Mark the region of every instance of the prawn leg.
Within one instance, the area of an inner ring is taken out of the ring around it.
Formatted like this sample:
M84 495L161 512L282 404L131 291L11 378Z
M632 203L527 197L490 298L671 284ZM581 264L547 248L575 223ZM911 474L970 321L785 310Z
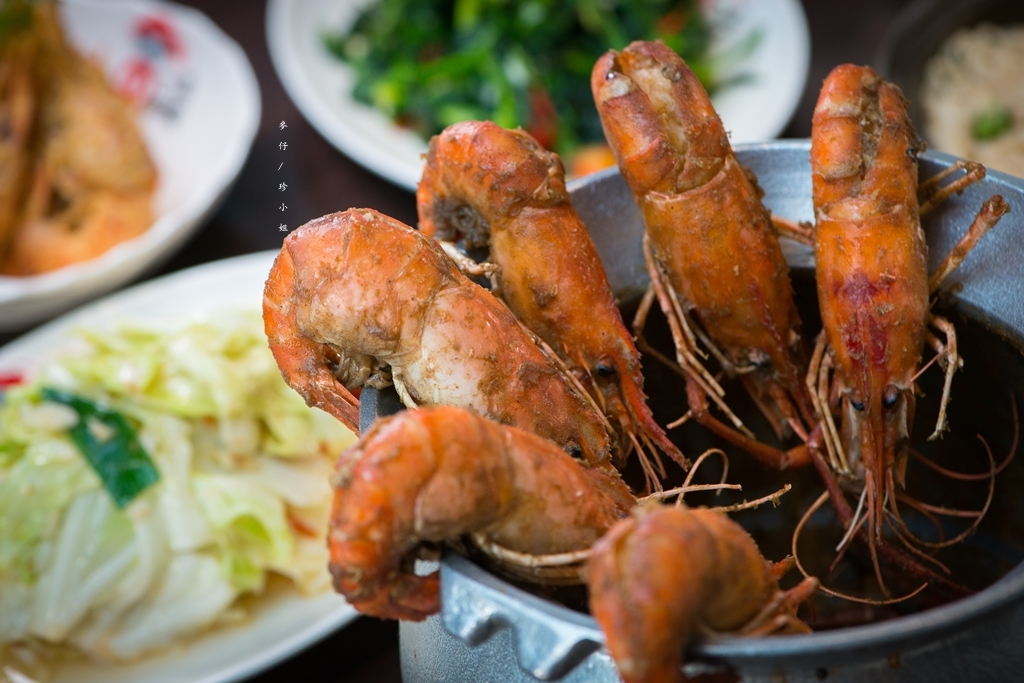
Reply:
M985 167L979 163L970 161L959 160L948 168L939 172L919 185L917 193L919 205L919 215L926 215L954 194L961 192L970 185L983 179L987 173ZM941 181L959 170L965 170L965 175L945 186L940 186Z
M778 593L775 598L763 607L760 613L744 626L739 633L745 636L762 636L777 633L811 633L812 629L804 622L795 616L796 612L800 605L809 600L818 590L820 583L815 577L805 577L801 582L792 588Z
M837 471L850 474L850 467L832 414L830 396L830 372L832 368L832 356L826 353L827 341L824 329L818 336L806 379L808 389L814 401L818 424L822 426L824 433L822 438L825 444L831 466Z
M928 284L930 293L936 293L946 278L962 264L968 254L983 236L997 224L1004 215L1010 211L1010 207L1000 195L994 195L983 204L968 230L929 278ZM927 440L935 440L946 428L946 410L950 396L951 381L954 373L963 365L956 351L956 339L954 327L948 320L933 314L929 314L928 323L945 334L947 340L946 344L942 344L932 337L928 337L927 341L936 351L945 370L945 378L937 423L935 429Z
M456 264L461 272L469 277L483 277L491 281L491 292L498 296L498 289L497 278L500 268L495 264L487 262L479 262L475 261L460 251L456 244L449 241L437 240L444 251Z
M939 359L940 366L945 367L944 380L939 411L934 432L926 439L930 441L937 439L946 430L946 410L950 399L951 385L954 373L963 366L963 362L958 353L955 328L947 319L933 314L929 314L928 324L944 333L946 340L944 344L932 335L926 335L926 343L933 347Z
M773 214L771 218L773 226L780 237L786 237L805 246L813 247L814 243L813 230L813 224L809 222L799 222L779 216Z
M653 261L645 238L645 255L649 256L648 267L652 282L652 287L670 325L675 343L677 363L672 363L648 345L642 336L642 329L654 296L646 296L639 309L634 324L639 345L648 353L654 354L684 377L689 407L688 416L714 433L746 451L766 465L780 469L807 464L806 448L799 446L785 452L758 441L733 413L721 397L725 393L696 357L699 352L687 327L681 306L666 290L660 270ZM734 422L732 427L720 421L709 412L708 396ZM677 421L670 426L676 426L682 422Z
M1008 203L999 195L994 195L985 202L977 214L968 230L946 257L937 269L929 278L928 284L929 292L933 294L937 292L946 278L962 264L968 254L982 237L999 222L1003 215L1011 211Z
M686 390L690 408L689 416L717 435L749 453L765 465L782 470L797 466L801 466L809 463L809 455L805 444L784 451L765 444L740 432L721 422L710 413L706 394L700 386L688 376L686 383Z

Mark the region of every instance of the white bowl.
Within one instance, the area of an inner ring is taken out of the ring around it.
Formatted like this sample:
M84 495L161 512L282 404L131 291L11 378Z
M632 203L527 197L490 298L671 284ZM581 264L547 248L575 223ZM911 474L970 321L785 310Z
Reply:
M260 95L255 75L242 49L201 12L175 4L156 0L65 0L62 4L63 21L71 42L83 52L100 60L112 81L122 83L133 64L147 63L155 73L156 96L139 115L141 131L159 174L154 210L156 220L148 231L94 259L41 275L25 277L0 277L0 330L21 329L125 283L172 254L218 205L243 167L260 120ZM173 58L155 48L159 43L141 40L138 21L153 18L180 38L181 54Z

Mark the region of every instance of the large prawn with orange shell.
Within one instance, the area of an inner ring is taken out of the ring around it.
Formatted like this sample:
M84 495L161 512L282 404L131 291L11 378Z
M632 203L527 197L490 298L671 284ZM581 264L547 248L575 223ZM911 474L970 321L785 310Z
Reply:
M585 551L627 512L636 501L618 475L592 467L573 458L548 440L513 427L501 425L461 408L442 406L405 411L377 421L340 459L332 482L336 494L327 537L335 588L363 613L386 618L420 620L439 611L438 577L415 575L412 565L417 557L435 555L440 544L472 535L482 548L500 547L499 559L509 554L543 556ZM520 578L542 580L545 574L520 571Z
M521 130L508 130L490 122L469 121L450 126L431 140L417 194L420 229L446 243L451 254L458 239L468 248L488 247L493 291L523 323L558 354L618 429L621 453L639 452L650 480L656 480L655 471L644 454L659 449L685 468L689 463L656 422L645 400L639 353L621 317L595 246L569 200L562 161ZM488 267L469 264L470 272L482 272Z
M609 51L593 66L591 85L605 135L645 222L644 249L652 285L639 310L635 327L638 337L654 297L670 321L678 363L685 376L690 413L698 422L772 466L782 468L809 463L804 445L783 451L759 442L725 403L723 389L700 360L699 338L729 376L738 376L780 438L794 432L805 440L815 420L813 404L803 381L806 357L787 267L771 217L760 201L761 192L752 175L737 162L723 127L702 85L682 59L663 43L637 41L620 51ZM709 398L731 419L729 426L708 411Z
M393 384L406 407L454 405L543 436L593 465L610 468L615 449L608 422L582 391L577 389L556 359L546 355L501 302L463 275L434 240L396 220L369 209L354 209L316 219L288 235L267 279L263 304L264 321L270 347L286 381L311 405L326 410L354 430L358 428L358 392L364 384L382 388Z
M806 381L812 392L820 425L810 442L816 459L823 442L827 456L826 481L833 475L862 498L852 519L844 502L834 501L851 533L865 525L879 583L885 591L877 560L885 520L908 549L917 544L932 549L957 542L973 531L985 510L980 510L966 532L938 544L915 539L901 519L898 502L925 509L902 491L915 405L915 386L925 345L932 347L946 375L933 439L943 431L953 374L961 365L953 325L932 311L929 299L977 242L1010 208L998 194L986 201L960 243L930 277L927 271L927 248L919 216L984 175L981 165L964 161L919 185L917 153L922 146L907 115L904 94L868 67L842 65L834 69L825 81L813 117L811 156L816 223L814 233L817 290L824 328L815 347ZM967 173L943 187L942 181L960 168ZM927 507L932 513L949 514L941 509ZM833 415L842 416L838 429ZM842 496L832 485L833 498Z

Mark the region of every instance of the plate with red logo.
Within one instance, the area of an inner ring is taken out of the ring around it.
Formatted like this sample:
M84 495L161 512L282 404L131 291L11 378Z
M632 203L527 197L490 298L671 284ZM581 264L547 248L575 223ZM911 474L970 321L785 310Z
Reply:
M115 89L135 103L139 128L159 174L153 208L155 223L138 237L119 244L97 258L39 275L16 277L0 275L0 330L15 330L31 325L124 284L171 255L219 204L240 172L257 132L260 116L260 94L255 74L243 50L204 14L191 8L156 0L64 0L60 5L61 20L69 40L82 54L99 62Z

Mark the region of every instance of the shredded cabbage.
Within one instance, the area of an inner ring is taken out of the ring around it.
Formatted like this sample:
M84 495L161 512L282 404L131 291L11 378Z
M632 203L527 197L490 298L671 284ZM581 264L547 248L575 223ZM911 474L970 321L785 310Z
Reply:
M321 591L329 586L324 536L331 495L328 479L332 461L355 438L342 424L307 405L284 382L269 350L258 315L234 314L172 331L127 327L114 332L80 331L81 349L46 366L31 383L7 390L0 404L0 650L13 643L41 642L75 646L94 658L117 660L132 658L204 629L237 610L238 596L262 592L270 571L288 577L304 592ZM161 477L122 510L117 507L67 433L79 418L69 407L43 399L43 387L76 393L126 416Z

